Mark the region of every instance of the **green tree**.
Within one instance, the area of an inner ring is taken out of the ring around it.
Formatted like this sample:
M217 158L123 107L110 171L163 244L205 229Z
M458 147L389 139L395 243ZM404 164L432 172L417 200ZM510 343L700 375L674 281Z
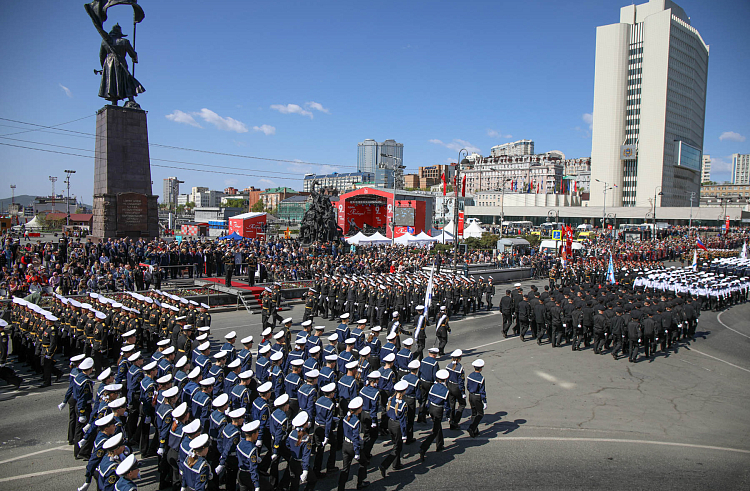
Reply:
M259 200L253 204L251 208L252 213L253 212L262 212L264 209L263 200Z
M226 202L226 206L229 207L241 208L245 206L244 204L244 200L242 199L227 199Z

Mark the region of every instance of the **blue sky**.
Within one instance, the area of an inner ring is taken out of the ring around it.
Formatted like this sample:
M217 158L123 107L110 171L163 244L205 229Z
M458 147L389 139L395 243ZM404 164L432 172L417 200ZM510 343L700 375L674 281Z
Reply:
M281 2L140 0L147 17L138 27L136 48L141 58L135 74L147 90L137 100L148 113L150 143L209 151L316 163L283 163L157 147L151 147L151 158L196 163L197 167L152 160L153 192L161 195L161 179L174 174L186 182L182 189L200 185L212 188L289 186L300 190L303 172L352 171L356 167L356 143L368 138L403 142L406 171L454 160L462 147L488 154L492 145L523 138L534 139L537 152L559 149L571 158L589 156L596 26L618 22L621 1L477 1ZM3 47L0 100L0 143L93 155L93 136L48 131L27 131L30 127L12 120L51 126L83 118L59 128L85 133L95 133L95 113L105 102L97 97L99 78L91 71L98 67L99 38L80 0L35 3L37 10L19 8L20 3L0 3L0 41ZM714 157L713 180L730 179L729 157L733 152L750 153L749 37L746 25L750 12L748 1L680 2L711 49L704 152ZM49 194L48 174L64 178L63 169L76 169L70 192L91 203L94 160L0 145L0 167L6 177L0 196L9 195L8 183L17 184L16 194ZM132 41L132 11L127 7L110 8L107 28L118 21ZM185 170L156 167L173 164Z

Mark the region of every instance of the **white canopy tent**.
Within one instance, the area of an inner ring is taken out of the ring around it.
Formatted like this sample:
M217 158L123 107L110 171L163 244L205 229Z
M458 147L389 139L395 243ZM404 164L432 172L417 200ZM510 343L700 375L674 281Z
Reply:
M38 215L37 215L30 221L25 224L26 231L27 230L37 229L41 229L43 228L42 224L39 219Z
M370 245L375 244L375 245L380 244L387 244L391 243L391 239L384 236L378 232L368 237L361 239L359 243L362 244L366 244Z
M416 236L412 235L408 233L396 238L395 241L396 244L405 245L426 245L436 240L423 232Z
M463 236L466 238L472 237L481 238L483 233L488 232L480 226L479 226L477 222L474 222L464 229Z
M434 236L433 238L436 242L444 244L450 242L454 242L454 236L446 231L447 230L443 229L440 235Z
M363 240L368 238L366 237L368 236L364 235L361 231L359 232L353 236L345 239L347 243L357 245Z
M434 242L437 240L428 234L423 231L415 237L417 238L417 239L428 242Z

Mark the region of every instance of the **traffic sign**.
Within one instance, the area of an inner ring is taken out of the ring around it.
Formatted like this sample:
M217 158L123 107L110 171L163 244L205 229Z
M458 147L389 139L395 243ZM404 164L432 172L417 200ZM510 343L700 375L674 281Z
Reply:
M560 230L554 230L552 234L552 238L555 240L561 240L562 236L562 234Z

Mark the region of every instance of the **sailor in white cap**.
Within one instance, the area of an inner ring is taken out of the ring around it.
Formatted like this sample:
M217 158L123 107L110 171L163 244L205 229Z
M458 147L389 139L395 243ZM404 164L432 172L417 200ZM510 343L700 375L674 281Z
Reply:
M78 491L86 491L90 484L106 452L103 448L104 443L116 432L116 425L114 413L110 412L104 416L95 420L95 424L98 431L96 437L86 468L84 484L78 488Z
M332 354L323 357L323 366L319 370L319 383L321 387L329 383L337 383L337 374L336 369L337 359L337 355Z
M219 350L223 351L227 353L227 363L232 361L237 357L237 352L234 346L237 336L235 331L231 331L225 335L225 342Z
M76 402L76 407L77 421L74 436L74 441L79 442L74 447L74 458L89 459L90 448L81 449L79 444L84 435L84 427L87 423L92 410L93 394L93 381L90 377L94 368L94 362L92 358L88 357L82 360L78 367L78 373L75 378L75 385L73 394L73 398Z
M446 366L449 376L446 385L449 390L449 395L448 402L451 409L449 420L450 422L450 429L455 430L460 430L459 423L466 405L465 390L465 373L461 364L462 350L456 349L451 354L452 361ZM456 403L458 407L456 410Z
M475 437L479 435L478 426L484 416L484 412L487 407L485 385L485 381L481 372L484 366L484 362L481 358L471 362L474 370L467 378L467 389L469 393L469 402L472 412L472 420L468 430L470 436Z
M383 461L379 467L382 477L385 478L387 470L394 463L394 470L398 470L402 467L401 462L401 453L407 437L407 415L408 409L404 398L404 394L409 385L404 381L400 381L393 386L394 394L390 396L385 407L386 409L388 431L393 445L390 453Z
M248 336L241 339L240 341L243 346L243 348L237 352L235 359L239 359L240 363L240 371L245 371L252 368L252 358L253 336Z
M126 450L123 440L123 433L116 433L105 441L102 447L105 453L98 467L97 472L98 476L97 480L98 487L100 491L113 491L118 478L116 471L117 467L121 462L121 457Z
M314 473L308 473L311 469L311 462L310 462L312 443L309 434L309 415L302 410L292 421L293 430L287 439L287 446L290 452L289 465L289 469L292 481L291 489L298 489L298 484L308 483L307 489L312 490L317 479Z
M158 369L156 361L152 361L142 366L144 376L140 383L140 409L141 418L139 426L139 436L136 437L140 444L140 451L143 458L152 457L155 453L157 447L153 444L149 445L149 439L150 429L156 413L156 409L153 405L154 395L158 388L155 379Z
M351 334L348 325L350 317L349 312L340 315L340 324L336 327L337 340L338 344L336 349L340 352L343 352L346 348L345 343L346 339L350 338Z
M318 382L319 372L317 369L313 369L303 374L306 381L297 391L298 398L299 410L307 412L311 420L314 420L315 410L315 404L318 397Z
M246 414L246 408L241 407L226 413L229 423L222 429L218 439L218 444L221 455L218 465L215 470L217 475L221 474L222 470L226 469L226 481L228 491L235 489L238 469L238 462L236 450L241 438L241 428L244 423Z
M115 486L115 491L133 491L138 489L134 481L140 477L138 463L134 454L131 454L122 461L116 468L116 474L120 477Z
M407 388L404 394L404 400L408 407L407 418L406 445L410 444L414 442L413 433L413 426L417 408L417 400L419 397L419 390L420 382L418 374L421 366L421 362L415 359L408 364L408 373L400 379L407 384Z
M349 478L352 461L357 460L359 464L357 475L357 489L361 489L368 486L369 482L366 481L367 473L367 466L369 462L369 455L365 454L360 433L362 431L360 417L362 413L363 398L358 396L352 399L349 403L347 412L341 420L341 426L343 434L343 439L342 454L343 464L342 469L339 475L338 485L338 489L344 489Z
M436 336L438 341L438 345L439 353L441 356L445 355L444 349L448 341L448 334L451 330L449 323L449 318L445 306L440 306L440 315L436 325Z
M435 376L436 380L430 389L427 397L428 403L428 412L432 418L433 426L431 434L427 436L420 446L419 457L419 461L424 461L426 453L433 441L437 440L436 443L436 451L442 451L444 447L444 441L442 427L442 421L444 413L451 410L448 404L448 397L449 391L445 384L449 376L448 370L441 369L436 372Z
M212 396L215 379L212 377L208 377L201 380L199 383L200 390L196 390L193 394L192 399L192 406L191 406L194 417L200 419L202 429L208 428L211 411Z
M183 472L184 488L197 491L204 491L211 488L211 484L208 483L215 478L215 487L218 487L218 470L213 477L207 458L210 446L210 439L208 435L204 433L197 436L189 442L189 451L183 465Z
M350 362L345 365L345 371L345 375L340 378L337 385L339 400L339 412L341 417L344 416L350 400L356 397L358 393L358 389L355 377L357 372L358 364L356 360Z
M239 442L236 449L237 453L239 474L238 476L241 491L251 490L260 491L260 476L258 472L258 467L260 460L258 442L260 422L255 420L243 424L241 428L243 436L243 440Z

